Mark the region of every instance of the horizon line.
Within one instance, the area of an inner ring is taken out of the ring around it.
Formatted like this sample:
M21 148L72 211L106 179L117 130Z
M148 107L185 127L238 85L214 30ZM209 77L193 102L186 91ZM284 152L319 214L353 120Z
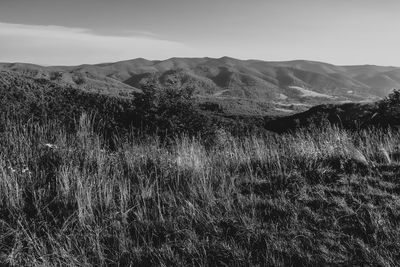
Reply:
M22 62L18 61L14 62L0 62L0 64L19 64L32 65L36 66L49 68L54 67L76 67L88 65L91 66L101 65L112 64L127 62L137 60L144 60L152 62L164 62L169 60L178 59L201 59L220 60L225 58L234 60L247 62L250 61L256 61L268 63L280 63L301 61L306 62L320 63L334 66L339 67L348 67L365 66L388 67L396 68L400 68L400 66L388 65L380 65L368 63L362 64L354 64L346 65L336 64L328 62L317 60L308 59L304 59L298 58L300 59L284 60L268 60L251 58L243 59L227 56L215 57L211 57L206 56L202 57L172 57L164 59L149 59L141 57L134 58L130 59L113 61L94 63L93 64L89 63L85 63L74 65L53 65L39 64L31 62Z

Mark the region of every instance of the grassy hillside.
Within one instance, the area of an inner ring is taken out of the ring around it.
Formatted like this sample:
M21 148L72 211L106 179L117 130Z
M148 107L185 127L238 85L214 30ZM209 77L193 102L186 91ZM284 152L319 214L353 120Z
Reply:
M236 99L244 112L226 113L231 102L214 102L205 96L200 100L193 97L194 88L146 86L123 97L92 92L46 79L5 71L0 74L0 265L5 266L301 266L348 265L395 266L400 265L399 207L400 133L394 129L400 120L400 93L396 91L381 102L317 106L304 113L268 120L262 116L244 116L251 106L242 99ZM263 126L278 132L292 132L279 135L266 131ZM301 94L311 94L309 90L299 88ZM255 109L270 108L260 103Z
M220 130L212 147L205 147L201 140L178 136L168 145L164 145L156 138L119 140L117 147L110 151L104 136L93 130L90 117L84 114L80 119L75 133L69 133L61 127L51 124L19 123L9 120L0 135L0 264L6 266L286 266L356 265L383 266L397 266L400 262L399 209L400 135L396 132L373 130L351 133L334 127L282 135L232 137L227 131Z

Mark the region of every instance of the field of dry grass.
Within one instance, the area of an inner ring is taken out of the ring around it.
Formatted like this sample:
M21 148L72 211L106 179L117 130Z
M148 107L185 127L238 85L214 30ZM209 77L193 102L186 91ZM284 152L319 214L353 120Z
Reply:
M234 137L224 130L218 131L213 146L204 146L201 140L181 136L167 143L151 138L140 140L134 137L117 140L119 147L109 150L102 135L94 132L90 117L82 116L76 134L68 134L62 128L51 124L43 125L8 123L0 134L0 264L6 266L308 266L334 265L347 266L396 266L400 264L400 165L399 161L400 133L378 130L367 130L355 133L333 128L303 130L293 134L281 135Z

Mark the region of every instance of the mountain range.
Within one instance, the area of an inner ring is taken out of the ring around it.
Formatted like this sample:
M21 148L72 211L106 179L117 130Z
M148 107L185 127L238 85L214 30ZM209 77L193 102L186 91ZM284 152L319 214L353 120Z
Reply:
M300 60L281 62L272 62L256 60L242 60L226 57L220 58L173 58L161 61L157 60L153 61L140 58L120 62L91 65L69 66L42 66L20 63L0 63L0 73L13 72L38 79L45 79L60 85L70 86L91 92L117 96L125 98L150 86L158 88L164 88L189 89L193 90L196 100L201 103L209 102L218 104L226 113L233 114L263 115L270 114L288 114L305 110L314 105L324 103L367 102L373 101L384 97L394 88L400 88L400 68L369 65L355 66L336 66L328 63Z

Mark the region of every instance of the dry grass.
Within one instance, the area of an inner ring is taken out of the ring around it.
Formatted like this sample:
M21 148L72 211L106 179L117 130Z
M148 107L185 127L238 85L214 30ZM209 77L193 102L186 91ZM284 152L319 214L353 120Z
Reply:
M218 132L213 147L206 149L200 140L180 137L169 145L164 145L155 138L144 141L132 139L120 141L120 146L112 151L107 148L102 136L93 132L90 117L82 116L78 133L69 136L62 128L50 125L22 125L10 122L0 136L0 260L2 265L17 266L261 266L352 265L395 266L400 263L400 234L398 220L400 216L400 166L398 162L400 134L393 132L374 130L352 133L334 128L301 131L290 135L235 138L223 130Z

